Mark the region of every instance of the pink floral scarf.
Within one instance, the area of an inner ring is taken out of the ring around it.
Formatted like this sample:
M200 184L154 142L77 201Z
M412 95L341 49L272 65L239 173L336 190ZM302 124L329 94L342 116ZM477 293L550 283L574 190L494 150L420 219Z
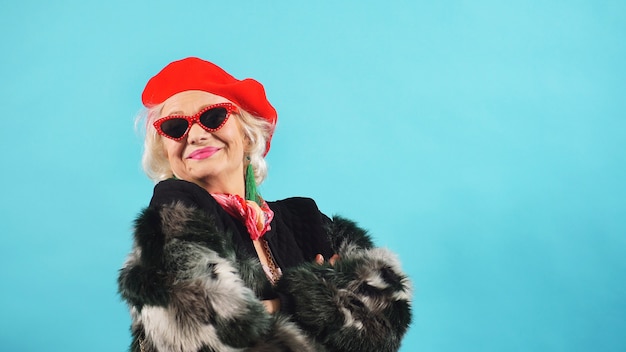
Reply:
M224 194L214 193L216 194L211 194L214 198L222 207L222 208L232 216L242 221L245 225L252 240L257 240L262 237L265 233L271 229L270 224L274 216L275 215L264 200L260 206L253 201L244 199L240 196L231 194Z

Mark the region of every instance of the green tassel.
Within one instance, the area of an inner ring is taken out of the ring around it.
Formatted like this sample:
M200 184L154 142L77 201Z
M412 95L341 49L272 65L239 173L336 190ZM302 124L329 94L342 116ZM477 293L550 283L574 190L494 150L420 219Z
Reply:
M260 197L257 191L257 187L253 168L250 162L246 168L245 183L245 188L246 192L245 197L246 200L251 200L255 202L260 205Z

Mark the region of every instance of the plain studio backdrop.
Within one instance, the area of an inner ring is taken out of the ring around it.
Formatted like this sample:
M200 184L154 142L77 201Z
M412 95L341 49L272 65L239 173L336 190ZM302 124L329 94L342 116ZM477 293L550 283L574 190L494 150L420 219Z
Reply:
M298 195L313 197L325 213L348 216L370 231L377 244L397 252L414 285L414 319L401 351L626 351L626 1L356 1L46 1L4 1L0 13L0 89L2 166L0 216L0 351L125 351L130 340L128 311L116 292L116 275L131 245L132 220L151 198L152 184L140 169L142 138L134 130L134 115L141 109L140 95L146 81L168 62L195 55L217 63L238 78L253 77L263 83L280 118L268 159L270 174L260 191L269 200Z

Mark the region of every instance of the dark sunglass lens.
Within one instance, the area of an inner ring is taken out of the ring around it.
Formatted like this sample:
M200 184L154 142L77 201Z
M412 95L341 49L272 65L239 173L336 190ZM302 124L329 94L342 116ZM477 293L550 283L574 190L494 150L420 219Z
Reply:
M211 129L215 129L219 127L223 123L227 116L228 112L226 108L220 107L215 107L217 108L210 109L203 113L200 117L200 122L206 127Z
M188 122L184 119L175 118L165 121L161 125L161 130L167 135L174 138L178 138L182 137L185 133L188 127Z

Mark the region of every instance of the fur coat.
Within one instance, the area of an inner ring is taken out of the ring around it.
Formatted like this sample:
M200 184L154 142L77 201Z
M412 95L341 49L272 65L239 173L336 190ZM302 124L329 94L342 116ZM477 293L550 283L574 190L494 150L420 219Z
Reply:
M411 290L407 277L402 272L397 258L388 250L374 247L368 235L351 221L336 217L326 225L326 232L333 250L342 258L333 265L308 263L282 269L283 275L274 288L280 297L289 297L290 312L267 313L259 297L266 280L258 258L244 253L234 242L230 233L218 230L213 215L181 201L146 208L136 219L133 248L120 272L118 280L120 294L129 306L132 321L131 330L133 340L129 350L150 352L243 351L249 352L282 351L313 352L332 351L361 352L397 351L411 320L410 304Z

